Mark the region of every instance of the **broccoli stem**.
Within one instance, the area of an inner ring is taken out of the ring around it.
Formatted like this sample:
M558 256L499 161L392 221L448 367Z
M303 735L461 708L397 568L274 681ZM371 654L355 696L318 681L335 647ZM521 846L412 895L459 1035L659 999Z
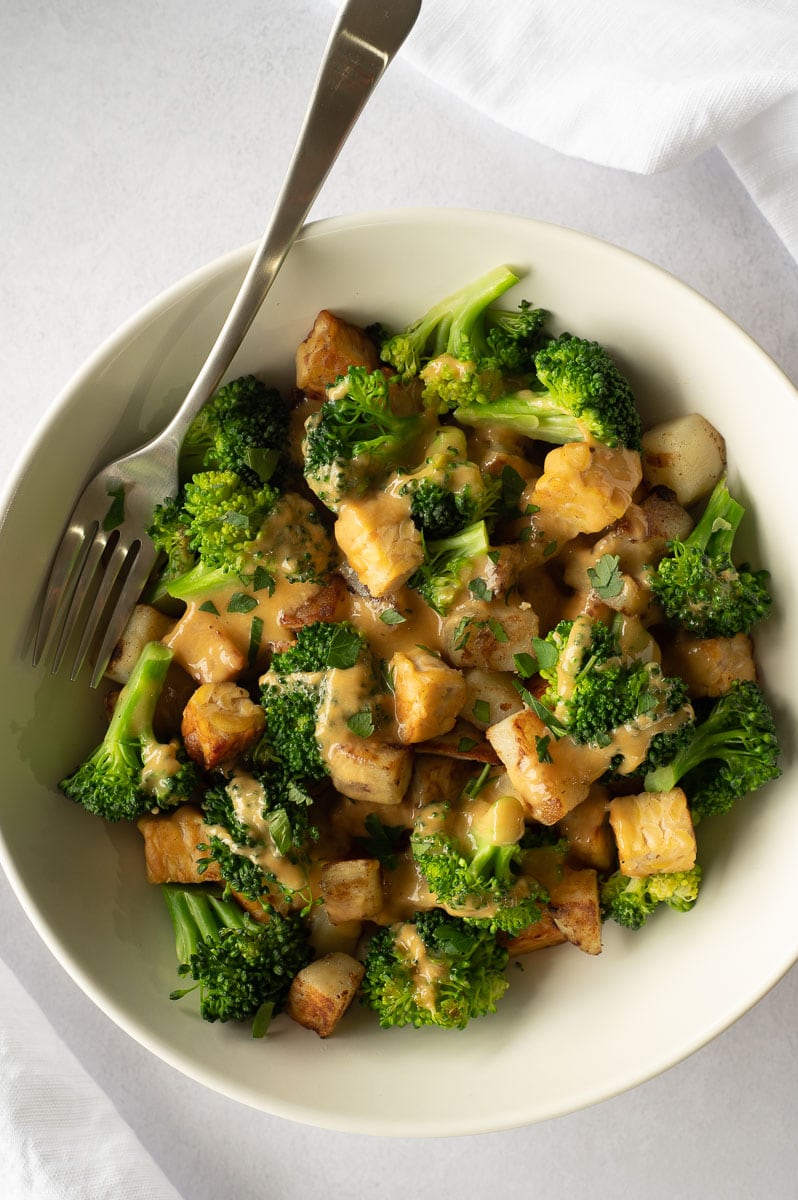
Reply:
M177 957L180 964L189 964L200 941L217 941L221 927L245 929L246 919L243 911L219 900L211 894L199 888L189 890L182 886L165 884L162 889L175 932Z
M735 537L745 512L744 508L730 495L724 476L715 487L707 503L706 509L690 534L685 540L685 546L698 548L711 558L730 558Z
M153 642L146 645L118 698L103 742L109 746L137 740L155 741L152 725L155 712L173 656L173 651L162 643Z

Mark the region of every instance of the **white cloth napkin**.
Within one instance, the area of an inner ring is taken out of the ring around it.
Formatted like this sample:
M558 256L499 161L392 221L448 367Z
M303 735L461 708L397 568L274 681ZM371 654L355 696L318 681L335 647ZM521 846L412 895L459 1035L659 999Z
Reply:
M553 149L609 167L644 173L663 171L686 162L717 144L794 257L798 258L798 0L550 0L423 0L421 15L401 54L429 77L498 122Z
M143 1200L181 1200L178 1195L105 1094L75 1058L7 966L0 959L0 1077L3 1099L0 1109L0 1189L7 1200Z

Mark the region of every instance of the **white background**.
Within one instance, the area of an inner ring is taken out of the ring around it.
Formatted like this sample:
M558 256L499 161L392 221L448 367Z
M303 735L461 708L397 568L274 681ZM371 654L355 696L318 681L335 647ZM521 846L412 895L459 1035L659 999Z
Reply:
M5 478L38 420L69 377L102 339L160 290L215 256L259 236L281 181L332 18L329 0L171 0L5 0L0 9L0 144L4 168L0 199L0 345L2 349L0 468ZM418 1195L485 1197L645 1196L647 1200L798 1197L797 969L732 1029L664 1076L591 1109L535 1127L476 1137L415 1142L320 1132L252 1111L186 1080L133 1043L83 996L41 944L4 879L0 876L0 952L187 1200L380 1196L382 1200ZM667 175L643 178L563 158L481 118L399 60L390 70L330 178L313 216L396 206L432 205L502 210L576 227L637 252L690 283L741 324L798 383L798 269L716 150ZM729 398L751 406L753 427L757 398Z

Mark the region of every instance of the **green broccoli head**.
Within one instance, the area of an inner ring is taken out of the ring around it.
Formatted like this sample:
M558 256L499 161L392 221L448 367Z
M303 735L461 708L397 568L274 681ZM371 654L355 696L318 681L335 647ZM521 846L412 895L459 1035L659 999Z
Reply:
M680 678L664 675L657 663L623 655L614 628L601 621L583 617L573 621L562 621L547 635L546 642L552 649L552 661L541 668L540 673L549 686L539 700L554 716L561 732L566 732L578 743L609 747L617 730L623 727L642 729L661 718L678 713L681 718L678 728L653 734L648 749L648 763L660 762L683 741L682 725L692 720L692 709L688 702L686 685ZM616 766L622 770L625 763L620 759Z
M420 810L410 842L413 857L438 904L473 923L513 936L538 920L548 896L535 882L521 873L523 854L519 844L524 833L523 810L514 795L500 796L475 808L467 791L459 805L449 805L431 814L427 808Z
M486 311L501 295L518 282L518 277L506 266L499 266L434 304L427 312L404 329L383 341L380 350L381 360L393 367L405 381L419 374L426 363L439 356L446 355L463 362L477 361L489 352L485 322Z
M666 791L682 784L695 819L728 811L736 800L757 789L780 774L778 763L780 748L773 715L762 691L754 682L736 680L728 691L714 702L706 718L693 726L691 736L668 763L658 767L645 776L646 791Z
M303 922L295 915L284 916L272 911L265 922L256 922L232 900L220 897L199 886L164 885L162 890L174 926L179 975L188 975L195 981L194 986L172 992L171 999L178 999L195 989L199 989L201 1017L208 1021L245 1021L267 1010L277 1014L284 1005L293 978L312 958Z
M251 374L236 379L223 386L202 409L189 427L181 449L180 462L181 477L184 481L199 473L210 470L235 472L249 487L256 488L281 475L288 440L289 418L288 408L278 391L268 387Z
M490 324L487 334L487 343L494 362L501 371L515 377L536 374L535 355L553 339L545 329L551 313L541 308L534 308L527 300L522 300L517 310L505 312L493 309L488 313Z
M477 427L493 424L506 427L527 437L554 444L590 440L612 447L640 450L641 422L631 388L605 349L596 343L569 335L549 342L535 354L536 385L506 392L484 403L470 402L455 409L454 418L462 424Z
M689 911L697 901L702 876L701 867L697 865L688 871L671 873L664 873L637 878L631 878L617 871L600 885L600 900L603 917L614 921L623 927L635 930L639 930L659 905L663 904L679 912Z
M369 372L366 368L354 366L328 392L328 398L306 422L303 446L305 477L310 487L327 506L333 509L348 496L359 495L406 458L425 427L424 419L417 414L397 415L391 405L391 383L380 370Z
M273 510L279 498L279 492L269 485L248 486L234 471L206 471L193 477L184 487L183 506L190 546L204 567L238 573L243 572L251 559L254 543L265 520Z
M441 482L431 478L417 480L411 488L411 515L415 524L427 538L436 541L456 535L468 526L480 521L489 521L498 511L502 488L500 478L486 478L472 481L459 488L453 486L458 476L453 472Z
M505 972L509 954L489 929L448 915L439 909L416 914L413 922L384 927L369 942L361 991L362 1002L377 1014L381 1026L385 1028L408 1025L463 1029L471 1019L494 1012L508 985Z
M149 643L144 648L127 682L118 696L111 719L102 742L72 775L62 780L59 786L65 795L94 814L111 821L132 820L149 811L172 807L191 798L201 782L199 772L177 740L166 744L160 743L153 732L153 719L173 654L163 643Z
M489 553L490 545L486 522L482 519L467 526L454 535L425 543L423 564L409 577L408 586L417 591L429 606L440 615L446 614L464 585L464 581L480 557Z
M668 621L699 637L732 637L738 633L748 633L754 624L768 616L771 604L767 570L754 570L747 564L735 565L732 559L734 541L745 510L730 494L724 477L712 491L703 514L690 535L683 541L677 539L670 542L666 554L649 576L649 584Z

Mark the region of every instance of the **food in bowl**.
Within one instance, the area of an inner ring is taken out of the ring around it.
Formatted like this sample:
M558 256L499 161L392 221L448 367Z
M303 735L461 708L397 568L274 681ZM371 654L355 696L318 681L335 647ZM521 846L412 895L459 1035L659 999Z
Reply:
M552 329L549 314L526 303L506 313L496 303L518 277L499 267L435 306L411 326L392 334L322 312L298 352L296 404L249 375L226 384L186 437L181 495L155 512L151 533L163 557L109 670L120 685L104 743L61 785L67 794L101 817L139 821L150 882L162 885L175 928L181 974L192 975L207 1019L253 1019L257 1034L280 1009L326 1038L358 995L385 1027L407 1024L459 1028L494 1009L507 988L507 960L565 942L596 956L605 919L638 930L658 907L689 911L702 885L696 829L778 774L776 727L757 678L751 630L770 610L767 574L734 561L734 538L745 511L728 491L722 434L696 414L643 431L631 387L603 346Z

